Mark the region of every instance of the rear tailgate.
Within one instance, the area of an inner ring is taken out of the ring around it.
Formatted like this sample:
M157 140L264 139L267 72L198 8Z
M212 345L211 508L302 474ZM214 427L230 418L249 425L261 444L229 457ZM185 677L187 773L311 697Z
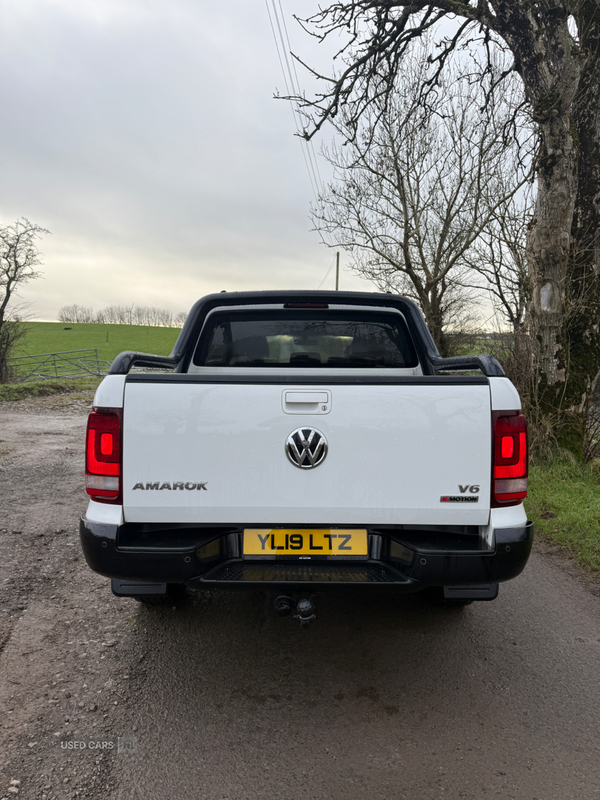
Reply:
M340 375L327 384L320 378L295 384L255 375L252 380L235 382L205 375L129 375L126 382L123 421L123 500L125 521L281 526L310 525L488 524L490 509L491 436L490 388L486 378L426 377L343 379ZM297 468L286 455L286 439L297 429L315 429L327 439L328 453L320 465L307 469ZM296 402L305 391L312 403L306 406Z

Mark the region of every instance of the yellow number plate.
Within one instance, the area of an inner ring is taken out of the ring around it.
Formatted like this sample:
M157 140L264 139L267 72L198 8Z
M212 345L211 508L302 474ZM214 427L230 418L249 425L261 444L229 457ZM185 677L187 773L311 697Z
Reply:
M367 531L352 529L347 530L335 529L245 529L244 534L244 542L243 549L244 555L261 556L282 556L361 556L366 557L368 553Z

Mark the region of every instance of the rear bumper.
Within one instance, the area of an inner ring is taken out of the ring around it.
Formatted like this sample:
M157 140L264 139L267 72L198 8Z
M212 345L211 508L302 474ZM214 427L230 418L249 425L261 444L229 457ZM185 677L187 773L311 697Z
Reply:
M284 562L248 560L241 557L241 529L232 526L206 527L175 525L115 525L92 522L83 517L80 522L80 538L86 560L91 569L113 580L164 584L184 584L191 588L204 590L266 587L292 589L320 589L349 586L382 587L403 592L415 592L430 586L463 587L496 584L517 577L524 569L530 554L533 538L533 522L506 528L496 528L490 544L483 544L477 535L454 529L423 529L395 527L369 529L369 559L364 561L339 561Z

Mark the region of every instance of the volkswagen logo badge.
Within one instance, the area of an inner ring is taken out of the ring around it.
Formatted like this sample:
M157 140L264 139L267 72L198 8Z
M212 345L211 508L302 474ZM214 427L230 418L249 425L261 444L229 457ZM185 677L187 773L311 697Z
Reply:
M328 451L328 444L324 435L319 431L313 428L302 427L295 430L288 436L285 445L286 454L288 458L294 466L303 469L312 469L322 463L326 456Z

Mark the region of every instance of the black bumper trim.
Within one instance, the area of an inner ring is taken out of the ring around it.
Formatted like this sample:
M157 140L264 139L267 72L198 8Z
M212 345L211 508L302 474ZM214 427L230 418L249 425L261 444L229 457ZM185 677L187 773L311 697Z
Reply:
M266 570L291 570L280 580L287 585L291 576L295 586L303 582L299 565L270 562L266 565L241 560L235 545L239 538L236 534L226 533L231 527L224 529L217 548L217 556L201 561L199 550L206 541L215 541L214 532L205 534L199 529L196 549L190 546L190 540L182 541L182 547L119 549L119 526L94 523L82 518L80 525L81 544L87 562L91 569L111 579L149 583L183 584L211 588L273 584L277 582ZM395 559L380 547L363 566L367 571L373 567L385 570L380 573L381 580L351 578L360 565L341 562L312 562L308 575L320 575L319 581L306 579L307 586L384 585L402 591L410 591L427 586L452 587L482 586L507 581L519 575L525 567L531 550L533 538L533 522L520 526L495 530L495 548L480 551L450 549L445 552L427 550L419 551L415 538L404 538L410 559ZM237 578L225 571L225 565L236 563L242 571ZM266 577L253 581L247 577L259 568ZM402 530L393 535L394 541L403 542ZM371 536L375 540L385 532L379 530Z

